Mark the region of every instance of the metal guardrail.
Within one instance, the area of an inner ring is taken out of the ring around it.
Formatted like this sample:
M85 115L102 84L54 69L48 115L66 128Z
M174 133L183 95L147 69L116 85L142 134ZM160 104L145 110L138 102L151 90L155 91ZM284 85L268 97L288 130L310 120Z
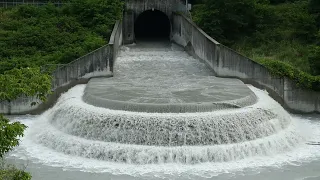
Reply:
M36 1L32 0L34 1L20 0L22 1L9 1L11 2L5 1L0 1L0 8L8 8L21 5L26 5L41 6L46 5L50 3L54 5L59 7L66 4L70 4L70 3L54 2L42 2Z

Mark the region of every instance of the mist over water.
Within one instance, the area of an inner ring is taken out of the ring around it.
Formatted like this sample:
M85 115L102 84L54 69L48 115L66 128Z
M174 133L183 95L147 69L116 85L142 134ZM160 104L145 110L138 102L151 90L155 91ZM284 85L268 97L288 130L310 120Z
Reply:
M48 168L55 172L66 170L65 177L73 177L79 179L89 178L91 173L99 173L103 177L115 176L121 179L139 178L152 179L164 178L173 179L194 179L218 177L220 179L248 179L254 177L262 179L270 172L284 172L286 177L306 177L312 173L301 169L319 160L320 146L309 146L307 142L317 142L320 138L320 123L302 116L293 116L288 113L264 91L251 86L242 85L235 81L242 93L233 92L226 84L224 91L210 91L216 82L222 86L224 81L214 77L207 78L211 75L204 65L183 52L170 46L163 48L135 48L123 50L117 62L115 77L105 85L101 84L102 89L108 87L116 87L114 83L130 82L133 88L140 87L137 92L146 87L149 91L145 93L138 93L128 99L118 99L122 102L133 105L142 112L136 112L131 108L121 110L121 106L106 108L83 97L93 86L89 85L78 85L62 95L55 106L39 116L26 116L13 119L24 122L28 127L20 145L10 155L9 159L13 158L32 162L31 172L44 172ZM181 105L188 102L192 108L198 102L191 97L183 99L181 94L188 95L184 92L188 89L196 89L198 85L200 90L192 92L210 98L209 93L216 93L223 97L225 92L232 92L227 102L221 103L224 98L215 101L219 106L195 110L184 110L180 112L182 108L163 109L163 104L171 103ZM163 88L167 91L176 93L164 93L160 100L156 98L151 101L145 101L151 97L160 97L158 90ZM101 93L93 93L94 96L102 97L108 100L112 97ZM291 176L290 169L301 171L301 175ZM157 105L152 111L148 111L148 103ZM236 103L242 97L248 97L245 103ZM201 89L201 85L207 90L205 94ZM117 94L127 95L125 91ZM78 175L76 171L84 173ZM318 173L314 177L320 177ZM178 82L183 85L178 86Z

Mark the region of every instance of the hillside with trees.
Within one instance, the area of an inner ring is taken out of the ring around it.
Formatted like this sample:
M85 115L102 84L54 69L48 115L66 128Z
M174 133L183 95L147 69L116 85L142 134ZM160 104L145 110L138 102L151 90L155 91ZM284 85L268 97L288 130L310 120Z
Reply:
M192 12L193 20L211 36L223 44L231 47L241 53L266 66L272 71L276 71L277 74L284 75L294 78L300 78L300 81L310 81L312 83L319 82L320 68L320 33L319 29L320 25L320 0L195 0Z
M30 67L38 67L47 64L65 64L103 45L107 44L114 25L115 21L121 18L123 6L121 0L72 0L71 2L60 7L57 7L52 4L44 5L39 7L30 5L25 5L14 7L10 9L0 8L0 74L13 68Z

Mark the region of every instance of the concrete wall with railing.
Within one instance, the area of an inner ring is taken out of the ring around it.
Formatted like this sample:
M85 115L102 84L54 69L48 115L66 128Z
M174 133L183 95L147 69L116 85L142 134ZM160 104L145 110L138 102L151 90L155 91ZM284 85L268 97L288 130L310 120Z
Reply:
M266 89L272 97L276 100L288 110L292 112L301 112L305 113L320 112L320 93L310 90L302 89L296 86L296 84L290 79L282 77L277 77L271 74L265 67L250 59L221 44L209 36L185 16L178 14L173 14L173 28L172 26L173 39L175 42L185 47L191 54L205 62L215 73L218 77L231 77L240 79L246 83L252 84L256 87Z
M75 60L68 64L60 66L52 73L53 80L52 85L52 89L54 90L62 86L64 86L68 84L73 81L83 78L88 78L93 76L102 75L106 75L111 74L110 69L108 65L111 58L112 60L112 47L108 44L85 55Z
M88 82L90 78L99 76L112 77L113 63L117 56L119 48L122 43L122 22L117 21L114 27L110 40L108 44L93 51L67 64L63 65L58 65L55 69L52 74L52 94L48 96L48 100L43 103L33 97L22 97L15 100L11 102L0 102L0 113L5 114L25 114L29 113L34 114L39 113L47 109L53 105L61 94L77 84L83 84ZM35 106L31 106L32 102L38 102ZM44 66L45 71L49 66Z

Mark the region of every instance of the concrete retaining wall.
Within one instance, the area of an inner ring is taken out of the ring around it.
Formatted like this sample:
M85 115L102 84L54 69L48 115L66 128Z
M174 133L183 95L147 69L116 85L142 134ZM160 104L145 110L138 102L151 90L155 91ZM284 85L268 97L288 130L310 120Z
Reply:
M53 78L52 89L54 90L57 88L65 85L80 78L85 78L88 76L92 77L96 74L102 75L101 74L101 72L105 72L106 74L110 73L110 67L108 70L108 65L111 58L112 60L112 48L108 45L106 45L102 47L84 56L83 56L72 62L63 66L57 68L52 74ZM87 74L92 73L89 75Z
M21 112L26 112L34 110L38 108L40 106L38 105L32 106L30 105L34 102L39 103L41 102L36 98L32 97L22 97L18 99L11 102L4 102L0 103L0 113L3 114L18 114Z
M296 86L294 82L287 78L273 76L265 67L242 55L216 41L205 33L190 20L184 16L179 14L173 14L173 40L177 43L185 47L192 54L196 57L202 60L213 69L217 76L222 77L231 77L240 79L246 83L252 84L257 87L266 89L272 97L285 107L288 110L292 112L308 113L315 112L320 112L319 103L320 105L320 93L314 91L302 89Z
M114 29L110 38L109 44L102 47L91 52L86 55L79 58L65 65L59 65L57 69L52 73L53 80L52 84L52 88L53 94L49 95L47 102L43 103L33 97L22 97L15 100L11 102L0 102L0 113L5 114L37 114L42 112L49 108L54 104L61 94L77 84L83 84L88 82L90 78L95 77L103 76L107 77L111 77L113 68L113 62L116 58L118 53L119 48L122 43L122 22L118 21L115 25ZM30 106L34 102L39 102L34 106Z
M133 12L137 15L138 15L147 10L155 9L161 11L167 15L169 17L171 17L172 12L178 8L181 3L181 1L179 0L126 0L125 5L126 3L126 8L127 12L128 10Z
M113 72L114 61L115 61L118 55L119 49L120 47L123 43L123 36L122 21L117 21L115 25L112 33L110 38L109 45L109 46L111 49L112 54L109 54L112 56L109 59L109 61L110 71Z

